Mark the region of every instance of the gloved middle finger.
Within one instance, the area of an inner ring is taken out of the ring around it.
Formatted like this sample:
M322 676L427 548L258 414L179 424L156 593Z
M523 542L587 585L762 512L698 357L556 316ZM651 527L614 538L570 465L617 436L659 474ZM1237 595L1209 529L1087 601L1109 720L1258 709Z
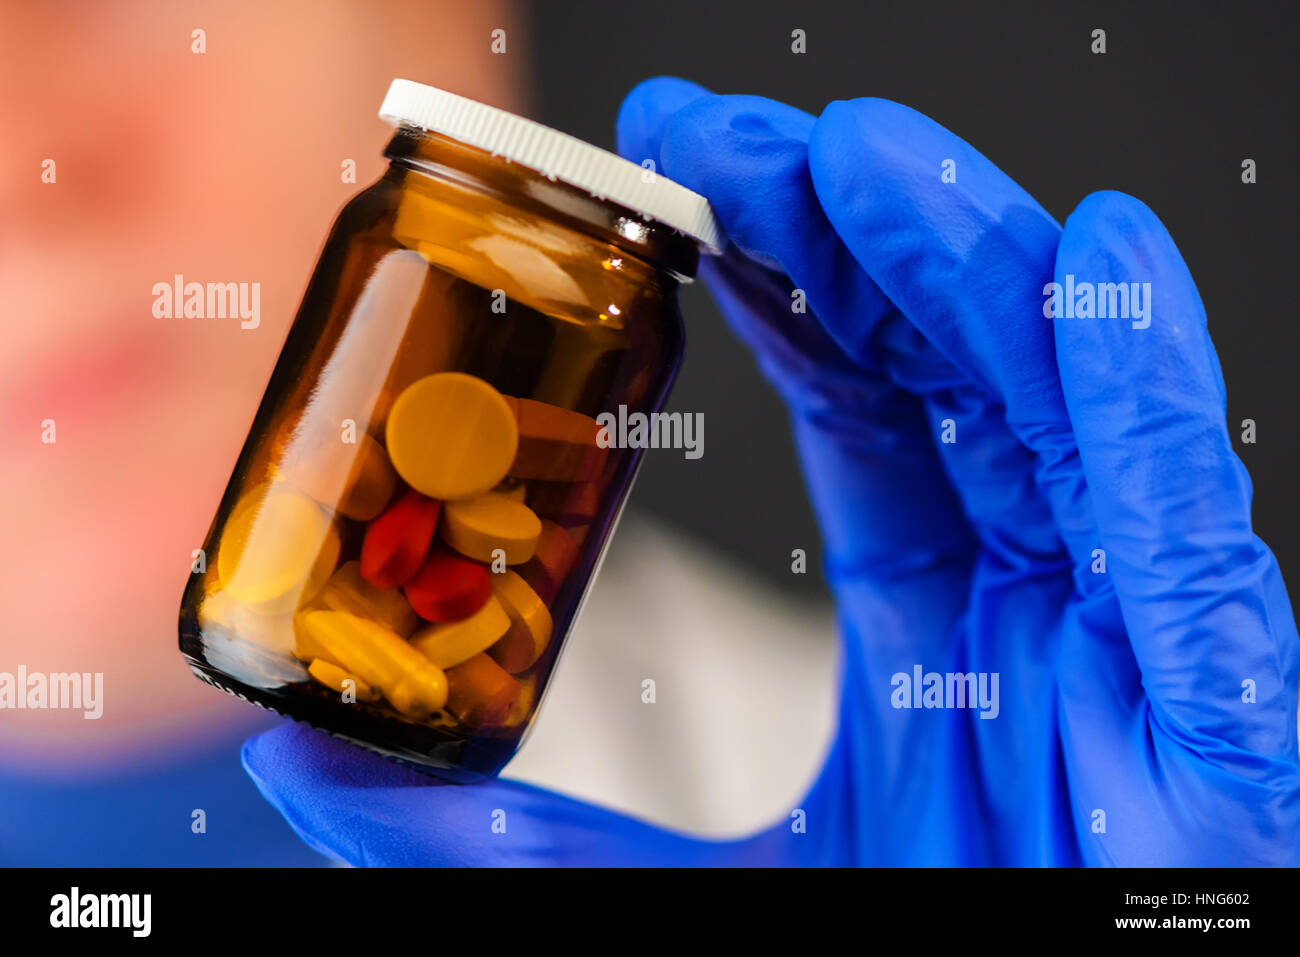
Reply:
M979 393L998 405L1008 429L1032 455L1034 480L1048 501L1075 566L1077 581L1085 592L1101 586L1100 577L1088 574L1089 558L1098 541L1092 511L1057 369L1052 323L1043 316L1044 286L1052 281L1060 227L1027 192L970 145L920 113L888 101L868 98L831 103L819 118L809 139L809 167L821 206L858 263L920 333L979 387ZM909 329L885 326L875 331L887 352L907 352ZM1001 458L1001 450L984 453Z
M701 96L675 112L666 123L659 146L664 173L711 199L733 245L754 261L782 270L805 295L811 312L845 353L869 370L880 357L872 348L899 344L880 334L904 324L894 303L860 266L834 229L818 199L808 167L807 139L814 128L813 118L784 104L749 96ZM1012 566L1040 568L1045 563L1063 563L1064 554L1050 508L1034 481L1035 457L1008 427L999 398L972 381L919 336L904 354L885 355L885 369L897 382L902 374L923 371L927 421L945 469L974 528L984 544ZM786 316L790 324L808 319L805 315Z

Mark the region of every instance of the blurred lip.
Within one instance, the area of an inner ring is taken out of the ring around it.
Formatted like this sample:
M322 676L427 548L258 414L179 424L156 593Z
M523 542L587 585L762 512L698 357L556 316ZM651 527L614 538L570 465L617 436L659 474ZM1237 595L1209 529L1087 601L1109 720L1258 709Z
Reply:
M132 335L113 330L82 338L71 352L60 349L44 361L38 359L20 360L7 377L10 382L0 403L6 421L25 432L44 419L72 415L82 422L99 422L111 416L121 401L135 394L154 389L175 366L161 337Z

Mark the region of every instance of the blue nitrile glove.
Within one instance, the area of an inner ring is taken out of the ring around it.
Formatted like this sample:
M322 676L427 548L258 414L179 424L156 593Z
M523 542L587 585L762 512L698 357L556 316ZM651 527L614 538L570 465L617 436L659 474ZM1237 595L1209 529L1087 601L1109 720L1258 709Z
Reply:
M1224 386L1198 294L1173 241L1147 206L1118 192L1094 193L1060 227L1027 193L964 142L910 109L875 98L832 103L818 119L760 97L719 96L677 79L653 79L634 90L619 115L619 150L710 198L730 236L728 253L701 268L729 321L787 400L825 546L844 642L839 734L820 778L802 803L808 832L795 834L787 818L747 841L694 841L518 782L449 787L293 725L249 741L243 760L262 790L314 847L356 864L650 864L1247 865L1300 863L1300 769L1297 764L1297 685L1300 644L1276 560L1250 529L1250 483L1226 432ZM1147 317L1045 319L1045 285L1150 282ZM998 708L901 708L915 667L932 673L998 674ZM509 834L490 833L491 809L508 811Z

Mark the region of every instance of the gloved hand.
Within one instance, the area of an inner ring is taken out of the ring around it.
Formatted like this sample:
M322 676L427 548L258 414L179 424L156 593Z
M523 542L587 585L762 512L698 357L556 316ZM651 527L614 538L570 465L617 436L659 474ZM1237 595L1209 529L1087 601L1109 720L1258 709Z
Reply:
M803 802L806 834L785 821L736 843L692 840L518 782L449 787L293 725L248 742L243 761L263 791L313 847L354 864L1263 865L1300 863L1300 768L1297 764L1297 689L1300 643L1276 560L1250 529L1250 482L1225 429L1225 390L1198 293L1172 239L1146 205L1114 191L1089 195L1061 227L1027 194L969 145L909 108L873 98L832 103L818 119L761 97L719 96L678 79L652 79L632 91L619 116L619 151L710 198L731 240L726 254L700 269L731 324L786 399L822 534L844 642L840 730L821 776ZM1150 283L1149 319L1044 318L1045 284ZM921 672L998 674L999 708L900 708L913 694L900 683ZM508 834L491 834L490 812L507 810Z

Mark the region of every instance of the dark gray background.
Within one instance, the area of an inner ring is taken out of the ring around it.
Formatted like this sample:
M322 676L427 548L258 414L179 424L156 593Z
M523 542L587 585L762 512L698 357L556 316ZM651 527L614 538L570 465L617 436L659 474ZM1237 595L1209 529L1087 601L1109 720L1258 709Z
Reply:
M1296 290L1297 142L1298 13L1283 3L1143 3L1140 8L1102 3L966 3L662 2L651 5L590 0L536 4L533 29L539 119L612 150L616 112L625 92L648 75L679 74L720 92L770 95L817 114L831 100L870 95L893 99L920 110L966 139L1021 183L1061 222L1090 191L1112 187L1140 197L1163 219L1188 262L1205 302L1229 391L1228 420L1235 443L1255 482L1255 529L1274 549L1295 590L1300 570L1300 516L1292 503L1300 471L1295 411L1300 394ZM669 406L705 414L705 456L693 462L665 453L648 456L632 505L721 549L777 588L819 590L817 529L803 490L782 402L759 376L747 351L730 335L702 285L686 289L687 360ZM790 575L790 550L805 546L816 563L807 577ZM1241 446L1239 422L1246 416L1257 420L1257 445ZM1249 156L1259 164L1256 185L1241 184L1241 161ZM789 35L796 26L807 31L808 53L792 54ZM1108 53L1091 54L1091 30L1106 29Z

